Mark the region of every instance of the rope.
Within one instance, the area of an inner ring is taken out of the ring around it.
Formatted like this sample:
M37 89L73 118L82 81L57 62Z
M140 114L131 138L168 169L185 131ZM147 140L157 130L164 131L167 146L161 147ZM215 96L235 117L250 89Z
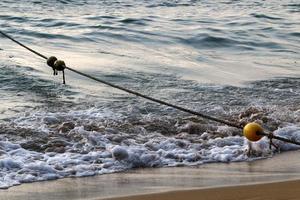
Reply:
M48 58L44 55L30 48L18 41L8 35L0 30L0 34L1 34L7 38L11 40L24 48L37 55L47 60Z
M7 38L26 49L42 58L46 59L49 66L53 68L54 72L54 75L57 75L57 71L62 71L63 73L63 83L65 83L64 69L67 69L73 72L93 80L104 84L109 86L126 92L143 98L166 106L174 108L181 111L201 117L213 121L233 127L240 129L243 129L243 126L240 125L233 122L228 121L221 119L202 113L182 107L157 99L129 89L123 87L92 76L83 72L81 72L65 65L64 61L58 60L57 59L57 58L52 56L48 58L48 57L32 49L18 41L13 38L0 30L0 34L1 34ZM289 143L297 145L300 145L300 142L299 142L278 136L276 136L272 133L267 133L263 132L261 133L257 133L258 135L267 136L270 140L270 146L273 145L277 147L273 144L272 139L275 139L283 141Z
M204 118L217 122L233 127L235 127L241 129L242 129L242 126L239 125L231 122L216 118L202 113L185 108L157 99L148 96L132 90L116 85L103 80L97 78L92 76L68 67L65 68L67 69L81 75L94 80L101 83L105 84L112 87L126 92L132 94L149 100L157 103L171 107L184 112L188 113Z
M276 136L272 133L258 133L258 135L260 135L268 137L270 141L270 145L274 146L274 147L278 148L277 146L273 144L272 139L274 139L281 140L281 141L297 145L300 145L300 142L294 141L296 140L291 140L283 137L277 136Z
M237 124L224 120L207 115L202 113L185 108L154 98L140 93L108 82L95 77L66 66L64 66L64 68L91 79L104 84L123 91L149 100L154 102L174 108L178 110L198 116L204 118L217 122L233 127L240 129L244 128L241 125ZM55 64L58 60L54 57L48 57L30 48L18 41L14 39L5 33L0 30L1 34L19 45L33 53L47 60L47 64L54 69L54 74L56 74L55 70ZM51 60L50 64L48 61Z

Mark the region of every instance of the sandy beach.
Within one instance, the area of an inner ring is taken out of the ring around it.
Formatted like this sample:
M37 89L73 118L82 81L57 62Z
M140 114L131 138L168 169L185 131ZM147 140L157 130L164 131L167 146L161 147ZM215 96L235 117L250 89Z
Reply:
M279 199L298 199L300 193L297 189L300 185L300 162L299 151L294 151L280 154L272 158L250 162L243 162L226 164L222 163L207 164L197 167L186 167L132 170L127 172L90 177L76 178L69 178L52 181L40 182L25 184L0 191L0 199L5 200L28 199L32 200L43 199L61 199L65 200L78 199L151 199L238 199Z
M216 188L177 191L161 193L141 195L125 197L113 198L109 199L112 200L157 200L161 199L166 200L179 200L183 199L196 200L243 200L276 200L299 199L300 195L299 187L300 185L300 181L298 180L296 181L290 181L280 182L261 184L250 185L236 186Z

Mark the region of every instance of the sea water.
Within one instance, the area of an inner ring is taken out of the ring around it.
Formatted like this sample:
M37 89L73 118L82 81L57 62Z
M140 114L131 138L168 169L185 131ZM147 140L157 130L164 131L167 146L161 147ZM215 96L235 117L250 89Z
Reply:
M155 0L107 0L103 1L89 0L30 0L26 1L2 0L0 4L0 29L23 43L48 56L53 55L65 61L68 66L107 81L177 105L240 124L255 120L277 135L300 141L300 63L300 4L297 0L253 1L219 0L173 0L169 1ZM249 144L242 136L241 130L196 117L111 88L66 71L66 85L62 84L62 75L55 76L44 60L25 50L5 38L0 37L0 177L0 188L6 188L28 182L113 173L135 168L179 166L196 166L204 163L219 162L247 161L271 156L278 151L269 149L266 137L251 146L254 153L249 153ZM281 151L299 149L294 145L274 141Z

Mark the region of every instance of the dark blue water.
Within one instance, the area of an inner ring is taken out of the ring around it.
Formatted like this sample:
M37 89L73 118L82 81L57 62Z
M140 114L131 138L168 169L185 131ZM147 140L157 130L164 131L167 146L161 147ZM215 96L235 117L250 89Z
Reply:
M278 130L282 134L287 136L299 131L300 115L300 69L300 4L297 0L269 1L247 1L225 0L209 1L185 0L163 1L157 0L145 1L50 0L45 1L31 0L27 1L3 0L0 4L0 29L47 56L54 55L64 60L69 66L111 82L172 103L239 123L255 120L271 130ZM158 105L94 82L67 71L66 75L67 85L62 85L61 75L53 78L51 69L45 65L45 61L16 45L7 39L0 37L0 110L1 126L0 139L5 142L0 144L0 173L6 174L0 182L0 187L6 187L24 182L74 176L101 174L136 167L195 165L207 162L221 162L249 160L243 149L247 148L243 142L240 131L231 129ZM123 152L127 150L131 161L135 160L137 164L128 165L115 160L114 150ZM85 158L79 156L89 153L108 153L99 160L106 166L94 165L95 157ZM62 163L63 156L71 157L78 156L77 162ZM46 176L41 175L43 169L51 173ZM96 137L95 133L104 134L103 138ZM9 159L19 160L21 163L13 163ZM49 160L51 156L57 157L57 161ZM38 166L27 166L30 161ZM37 161L36 154L44 158ZM204 149L200 157L198 149ZM87 167L79 167L83 162ZM19 153L10 153L17 149ZM20 159L26 154L26 160ZM88 173L81 173L84 168ZM181 158L181 154L189 155ZM181 144L182 140L188 143ZM76 168L75 172L69 171ZM41 165L49 167L45 169ZM40 175L34 175L38 171Z

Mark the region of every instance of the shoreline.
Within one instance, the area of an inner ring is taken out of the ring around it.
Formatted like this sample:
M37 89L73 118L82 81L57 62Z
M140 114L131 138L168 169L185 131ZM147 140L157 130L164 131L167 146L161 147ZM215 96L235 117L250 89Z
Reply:
M298 185L300 188L300 151L283 152L270 158L247 162L223 163L216 163L206 164L195 167L180 167L139 169L130 170L125 172L78 178L67 178L49 181L28 183L12 187L4 190L0 190L0 200L6 200L29 199L33 200L44 199L52 200L56 199L69 200L97 200L104 199L123 200L135 198L136 195L141 199L166 199L169 194L175 200L177 196L183 195L190 195L189 199L195 198L199 199L196 194L203 192L219 193L225 188L231 188L230 191L238 192L239 188L254 188L258 185L268 185L279 184L283 181L288 182L287 184ZM247 199L247 195L238 200ZM290 190L287 185L283 190ZM232 200L235 197L231 196Z
M300 192L299 188L300 184L300 179L295 180L291 180L279 182L275 182L255 184L230 186L211 188L192 189L172 191L157 193L137 195L130 196L126 196L111 198L105 198L105 200L159 200L157 199L172 200L186 199L193 200L218 200L216 199L225 200L232 200L236 199L243 200L273 200L294 199L298 199L300 196ZM103 200L103 198L100 199Z

